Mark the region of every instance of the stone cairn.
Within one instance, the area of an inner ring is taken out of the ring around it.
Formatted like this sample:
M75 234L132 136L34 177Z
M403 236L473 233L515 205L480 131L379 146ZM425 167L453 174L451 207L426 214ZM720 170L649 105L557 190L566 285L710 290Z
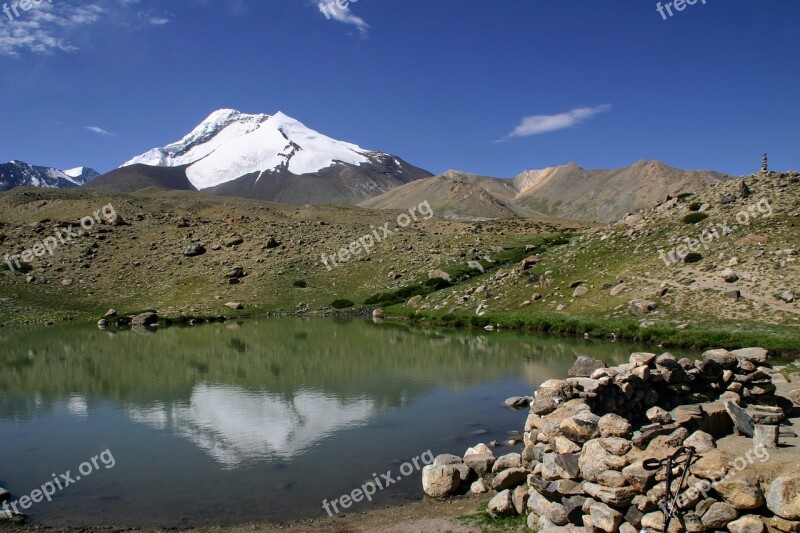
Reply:
M768 173L768 158L766 153L764 153L762 157L762 163L761 172L764 173Z
M663 509L666 492L665 472L644 469L645 459L663 460L684 445L694 447L701 458L691 466L687 486L704 488L705 492L684 490L679 515L670 522L669 533L692 533L727 530L733 533L763 533L767 527L788 533L800 533L800 472L790 471L773 480L765 491L759 480L733 470L735 457L717 448L715 440L735 432L755 438L754 445L777 446L778 426L793 409L792 401L777 395L767 351L758 347L733 351L709 350L697 362L670 354L632 353L629 363L607 368L604 362L580 356L565 380L547 380L525 404L531 408L525 427L523 452L496 457L490 447L482 443L468 449L463 457L444 454L423 469L423 488L428 496L439 497L465 492L482 493L497 491L487 507L491 515L527 514L528 526L543 533L636 533L640 531L660 533L664 524ZM505 403L519 407L522 399L514 397Z

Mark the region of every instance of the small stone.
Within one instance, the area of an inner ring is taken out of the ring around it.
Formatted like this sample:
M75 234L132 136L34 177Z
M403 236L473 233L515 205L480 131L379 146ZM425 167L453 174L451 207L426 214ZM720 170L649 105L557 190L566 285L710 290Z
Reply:
M702 515L702 524L708 529L721 529L726 527L728 523L729 523L736 519L738 515L735 509L731 506L725 503L717 502L712 504L708 510Z
M623 516L622 514L603 503L597 503L590 508L590 515L592 519L592 526L608 533L616 533L623 520Z
M485 481L481 478L471 484L470 488L470 492L474 494L483 494L489 492L490 488L487 486Z
M240 310L244 309L244 307L241 303L237 302L230 302L223 305L233 310Z
M489 501L488 508L489 513L492 517L507 515L513 515L515 512L515 508L512 499L512 494L510 490L502 490Z
M521 455L518 453L512 453L498 457L496 461L492 467L492 473L496 473L510 468L518 468L522 466Z
M512 493L512 502L516 511L516 513L521 515L525 512L527 503L529 496L528 489L524 486L516 487Z
M609 437L630 438L632 426L628 420L618 415L612 413L601 417L598 422L598 428L602 437Z
M754 432L753 439L754 449L760 446L761 447L771 449L778 447L779 437L779 427L776 425L763 425L759 424L754 426Z
M733 283L739 280L738 275L730 268L725 268L720 275L726 283Z
M688 447L693 447L698 453L702 453L717 447L713 436L705 432L698 430L692 434L685 440L684 445Z
M526 481L529 472L524 468L510 468L503 471L496 475L492 481L492 489L500 491L513 488L522 484Z
M476 453L475 454L464 455L464 463L478 475L481 476L490 472L495 461L494 455Z
M731 522L727 526L730 533L764 533L765 525L759 517L751 515L746 515L736 520Z
M575 442L585 442L597 436L599 432L598 427L600 417L590 412L583 412L562 421L560 425L560 429L564 436Z
M647 410L646 417L652 422L662 424L670 424L674 422L672 417L669 412L659 407L655 406Z

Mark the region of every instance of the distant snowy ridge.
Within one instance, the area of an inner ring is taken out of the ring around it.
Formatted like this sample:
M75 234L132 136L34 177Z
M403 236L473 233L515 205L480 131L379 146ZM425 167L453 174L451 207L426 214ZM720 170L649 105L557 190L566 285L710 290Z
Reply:
M336 140L313 130L296 120L280 112L273 115L260 114L250 115L231 109L222 109L213 113L181 140L161 148L155 148L126 162L122 167L138 164L165 167L186 166L186 177L198 189L206 189L220 185L250 174L286 171L295 175L312 174L340 163L357 166L373 162L389 154L364 149L354 144Z
M16 187L23 186L49 188L73 188L83 185L101 174L92 169L85 167L79 167L67 170L60 170L52 167L36 166L20 161L13 160L5 164L0 164L0 192Z

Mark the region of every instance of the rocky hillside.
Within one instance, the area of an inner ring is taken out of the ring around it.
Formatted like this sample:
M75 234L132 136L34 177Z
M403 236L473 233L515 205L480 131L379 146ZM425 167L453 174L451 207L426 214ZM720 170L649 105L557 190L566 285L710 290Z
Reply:
M567 244L530 257L524 266L504 270L428 296L415 309L448 313L515 313L521 316L531 313L560 313L566 316L592 316L611 320L635 317L642 327L664 324L688 328L727 321L734 325L754 321L779 325L798 325L800 310L797 299L800 283L798 252L800 248L800 176L796 173L760 173L673 198L652 208L627 216L621 221L574 235ZM485 242L502 229L502 221L479 225L475 240Z
M586 170L573 163L562 166L524 172L511 180L472 175L451 170L441 175L413 182L399 187L361 204L368 208L404 209L421 197L427 199L442 216L457 218L498 218L523 217L536 215L586 221L612 222L620 219L624 214L654 205L669 196L696 192L708 186L730 180L730 176L710 171L686 171L671 167L657 161L641 161L631 166L612 170Z
M426 211L418 204L417 220L400 229L396 221L409 213L346 207L297 207L177 191L145 190L135 195L84 190L58 191L19 189L0 195L0 253L21 254L68 224L78 229L80 219L111 203L125 225L96 224L52 253L29 257L24 268L0 271L0 313L5 321L71 316L99 318L112 306L122 314L151 309L168 316L231 313L225 303L240 302L246 313L329 309L335 300L349 300L353 304L432 318L473 317L519 324L552 324L575 318L625 325L626 332L668 326L676 331L712 328L726 334L760 328L776 333L796 331L800 315L798 304L799 174L757 174L679 197L602 227L537 218L496 220L487 222L448 220L418 215ZM364 238L368 253L357 243Z

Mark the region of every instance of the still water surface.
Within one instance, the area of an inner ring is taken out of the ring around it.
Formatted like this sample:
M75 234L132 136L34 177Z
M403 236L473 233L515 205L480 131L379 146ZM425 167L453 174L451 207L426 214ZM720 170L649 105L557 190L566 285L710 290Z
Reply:
M34 504L28 512L32 523L50 525L178 526L228 524L324 516L320 503L351 492L377 473L398 472L400 464L427 451L459 454L476 442L507 439L509 430L521 430L527 413L502 407L505 397L531 394L543 380L564 377L577 354L586 354L615 364L642 347L608 342L533 336L507 332L452 332L373 324L362 320L268 319L170 329L154 332L102 331L90 326L0 330L0 441L3 447L0 484L18 498L69 469L74 477L80 464L108 448L116 465L100 469L57 494L53 501ZM380 505L422 498L419 471L376 495ZM351 511L368 511L374 503L359 503ZM520 451L505 445L497 453Z

